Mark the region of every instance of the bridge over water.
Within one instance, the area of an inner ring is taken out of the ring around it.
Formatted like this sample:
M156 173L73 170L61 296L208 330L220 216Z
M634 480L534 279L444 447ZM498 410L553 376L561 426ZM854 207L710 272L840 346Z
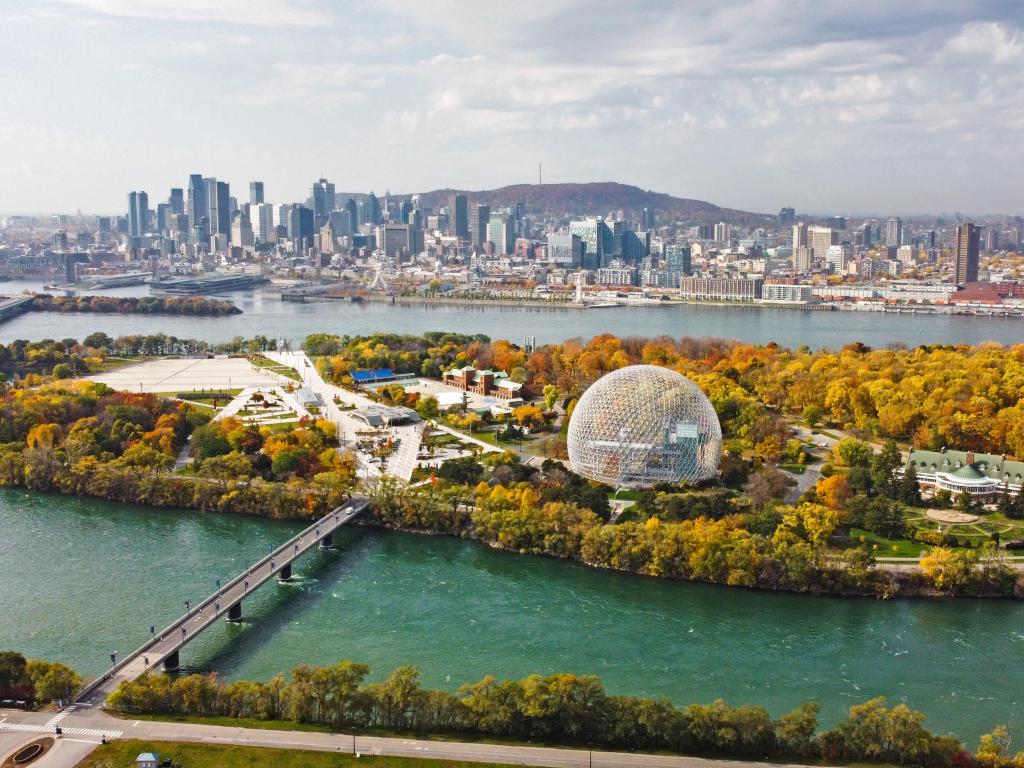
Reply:
M292 563L315 546L324 549L333 547L333 533L360 515L370 504L367 498L357 497L320 519L275 549L203 600L191 606L188 611L162 630L156 631L148 642L113 665L109 670L83 689L72 701L78 705L99 705L124 681L133 680L151 670L175 671L180 667L180 649L219 620L242 621L242 603L248 595L273 578L286 582L292 578Z

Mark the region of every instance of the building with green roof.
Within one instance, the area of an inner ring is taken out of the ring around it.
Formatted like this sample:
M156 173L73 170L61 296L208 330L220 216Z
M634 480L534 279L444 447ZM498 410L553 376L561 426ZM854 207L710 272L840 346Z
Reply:
M1024 462L1009 459L1004 455L987 454L968 451L948 450L944 448L938 451L912 450L908 457L907 466L913 464L920 487L934 491L946 490L954 497L968 492L976 501L989 502L996 500L1004 489L1014 495L1019 493L1024 482Z

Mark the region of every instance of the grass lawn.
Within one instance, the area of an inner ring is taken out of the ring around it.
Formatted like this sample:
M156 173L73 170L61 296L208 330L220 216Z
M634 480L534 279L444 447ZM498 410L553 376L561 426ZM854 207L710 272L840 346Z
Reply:
M879 547L874 551L875 557L919 557L923 551L928 550L932 546L922 543L903 540L892 540L878 534L857 528L850 528L850 538L858 542L862 536L866 543Z
M497 764L459 761L433 760L412 758L363 756L357 759L351 755L328 752L241 746L133 740L118 740L99 747L80 764L78 768L124 768L134 765L135 758L142 752L150 751L158 753L161 759L171 758L175 766L186 768L253 768L267 766L278 768L336 768L340 766L361 766L375 768L483 768Z
M793 474L802 474L806 471L806 467L803 465L792 463L783 463L779 464L779 468Z

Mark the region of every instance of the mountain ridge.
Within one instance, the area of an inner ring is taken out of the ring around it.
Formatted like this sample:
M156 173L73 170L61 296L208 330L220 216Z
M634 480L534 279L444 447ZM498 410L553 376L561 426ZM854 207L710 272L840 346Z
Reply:
M466 194L471 205L481 203L497 207L511 206L522 201L528 214L542 214L571 216L598 215L621 210L637 216L644 207L653 209L657 215L703 222L763 219L767 214L743 211L719 206L703 200L679 197L617 182L607 181L540 184L514 184L488 190L438 189L418 193L422 205L435 210L448 205L450 196L456 193ZM413 197L410 193L397 194L387 193L388 199L405 200ZM338 196L343 199L351 196L357 199L365 197L365 193L356 194L339 192Z

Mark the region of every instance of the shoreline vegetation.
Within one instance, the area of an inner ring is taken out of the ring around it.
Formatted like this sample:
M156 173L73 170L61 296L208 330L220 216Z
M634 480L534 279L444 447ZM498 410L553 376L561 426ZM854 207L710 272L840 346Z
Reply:
M386 477L363 488L373 498L372 521L382 527L455 536L520 554L542 554L644 576L821 595L1021 597L1024 583L993 536L980 541L935 531L916 518L922 502L915 478L898 474L902 463L896 435L926 445L946 443L1005 451L1024 443L1019 416L1024 405L1024 345L873 350L853 344L839 352L746 345L718 340L618 338L608 335L526 351L504 340L428 332L419 337L384 334L355 338L314 334L304 344L324 377L347 387L356 368L373 367L436 377L452 366L470 365L508 371L529 400L507 420L493 425L473 411L443 416L453 428L528 430L550 458L528 464L514 451L448 460L417 487ZM30 372L0 391L0 484L149 505L292 519L319 517L340 504L357 485L354 455L339 449L335 424L319 418L304 419L285 432L228 418L212 422L210 410L148 394L121 392L88 381L54 381ZM637 362L665 365L691 377L709 395L721 422L726 445L718 478L696 486L669 484L630 494L633 505L613 520L610 488L575 475L563 464L565 428L580 393L605 372ZM16 342L0 349L0 357L46 366L71 354L99 365L113 353L169 354L209 345L166 337L110 337L93 333L83 342ZM821 466L812 446L790 435L788 416L885 441L883 448L845 437ZM896 542L915 539L927 546L918 571L875 566L883 553L868 535ZM434 403L396 384L379 392L384 402L415 407L424 418L441 418ZM810 467L822 477L793 500L790 481L776 466L784 462ZM231 345L254 354L272 343L259 338ZM1024 512L1017 503L1006 504L1005 520ZM174 470L187 444L192 463Z
M591 745L603 749L778 761L783 760L865 761L957 768L1018 768L1024 764L1024 753L1009 753L1010 735L1003 725L982 737L978 752L972 755L956 737L932 734L924 727L925 715L899 703L891 708L881 696L853 706L832 729L820 730L817 702L809 701L774 720L763 706L730 706L721 700L678 707L667 700L607 694L598 676L557 674L499 681L492 677L460 686L456 693L422 687L418 667L398 667L382 682L367 683L368 666L345 660L327 667L304 665L294 668L288 680L282 675L265 682L219 680L216 674L179 676L147 675L123 684L108 698L109 707L128 716L138 714L214 724L231 724L231 719L289 729L360 730L429 737L487 739L569 746Z
M242 310L229 300L213 299L200 296L162 297L117 297L97 295L59 296L43 293L34 295L32 301L26 305L27 311L46 312L135 314L150 314L184 316L210 316L215 317L241 314Z

